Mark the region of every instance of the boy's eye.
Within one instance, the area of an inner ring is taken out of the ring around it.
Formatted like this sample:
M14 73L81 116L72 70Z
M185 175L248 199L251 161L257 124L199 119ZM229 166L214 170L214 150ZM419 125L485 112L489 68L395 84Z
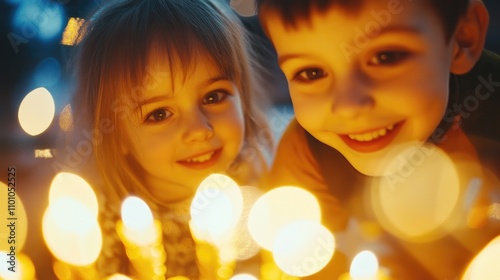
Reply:
M305 69L300 71L295 75L293 79L299 82L303 82L305 83L320 79L326 76L326 74L322 69L318 68L308 68L310 69Z
M172 113L166 109L162 108L161 109L157 109L150 113L146 118L145 122L149 123L160 122L168 118L172 115Z
M204 96L203 101L202 99L202 104L211 104L218 103L222 101L227 97L228 93L221 91L213 91L215 92L211 92Z
M379 52L374 55L369 61L370 66L371 65L391 65L396 64L402 61L408 57L409 53L405 51L382 51L384 52Z

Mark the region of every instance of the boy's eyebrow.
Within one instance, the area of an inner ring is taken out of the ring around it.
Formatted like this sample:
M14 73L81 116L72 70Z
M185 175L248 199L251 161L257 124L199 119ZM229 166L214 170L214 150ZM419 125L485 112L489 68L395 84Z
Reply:
M137 106L135 106L135 110L137 110L146 105L167 100L172 98L173 94L160 94L162 95L157 95L137 102ZM223 76L225 75L221 75L209 79L204 82L202 86L208 86L216 82L223 80L230 80L229 77Z
M398 25L393 25L391 26L387 26L383 27L380 31L375 34L375 36L379 36L386 33L409 33L413 35L418 35L422 31L418 28L414 26ZM291 53L280 56L278 56L278 64L281 65L287 60L304 57L304 56L308 56L306 54L298 53ZM370 34L365 34L371 40L373 40L373 34L370 38ZM354 45L353 41L348 44Z

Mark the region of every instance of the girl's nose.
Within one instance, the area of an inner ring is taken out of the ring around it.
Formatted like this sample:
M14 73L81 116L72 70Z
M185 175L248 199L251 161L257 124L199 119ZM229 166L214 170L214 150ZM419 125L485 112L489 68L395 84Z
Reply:
M214 136L214 132L213 127L207 117L204 113L198 110L198 112L193 112L191 116L188 117L185 123L186 127L184 136L184 140L189 143L194 142L205 141L212 138Z

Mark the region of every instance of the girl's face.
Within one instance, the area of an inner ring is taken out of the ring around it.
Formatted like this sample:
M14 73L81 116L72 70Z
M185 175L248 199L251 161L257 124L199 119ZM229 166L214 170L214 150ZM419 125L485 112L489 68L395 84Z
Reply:
M225 77L208 56L199 54L192 61L197 63L184 76L185 70L172 67L179 70L171 74L169 63L162 56L158 56L153 53L150 57L142 93L132 107L130 115L126 118L124 128L126 138L122 150L134 158L143 170L140 176L153 195L163 201L170 201L186 198L194 194L200 182L211 173L225 172L237 156L244 141L244 121L240 93L234 82Z

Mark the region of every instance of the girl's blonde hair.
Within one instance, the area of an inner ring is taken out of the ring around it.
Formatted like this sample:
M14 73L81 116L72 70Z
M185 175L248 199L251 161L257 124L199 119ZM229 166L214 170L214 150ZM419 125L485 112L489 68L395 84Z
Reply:
M266 158L271 152L273 143L272 134L263 111L267 108L267 99L261 88L263 71L249 46L248 37L238 18L232 10L207 0L126 0L113 2L98 10L85 26L85 31L78 46L76 70L77 88L73 105L76 110L77 120L86 128L93 129L95 137L92 145L96 163L106 186L105 193L113 199L121 200L127 195L136 194L150 200L155 201L146 189L135 167L137 163L119 150L124 140L123 121L126 117L127 108L133 107L144 89L143 82L149 71L147 63L152 46L164 52L169 61L178 61L178 63L170 63L171 73L183 71L185 79L189 79L189 71L196 67L196 52L210 56L223 75L234 81L240 90L245 121L245 142L240 154L228 172L243 185L257 179L267 169ZM177 65L184 69L172 69Z

